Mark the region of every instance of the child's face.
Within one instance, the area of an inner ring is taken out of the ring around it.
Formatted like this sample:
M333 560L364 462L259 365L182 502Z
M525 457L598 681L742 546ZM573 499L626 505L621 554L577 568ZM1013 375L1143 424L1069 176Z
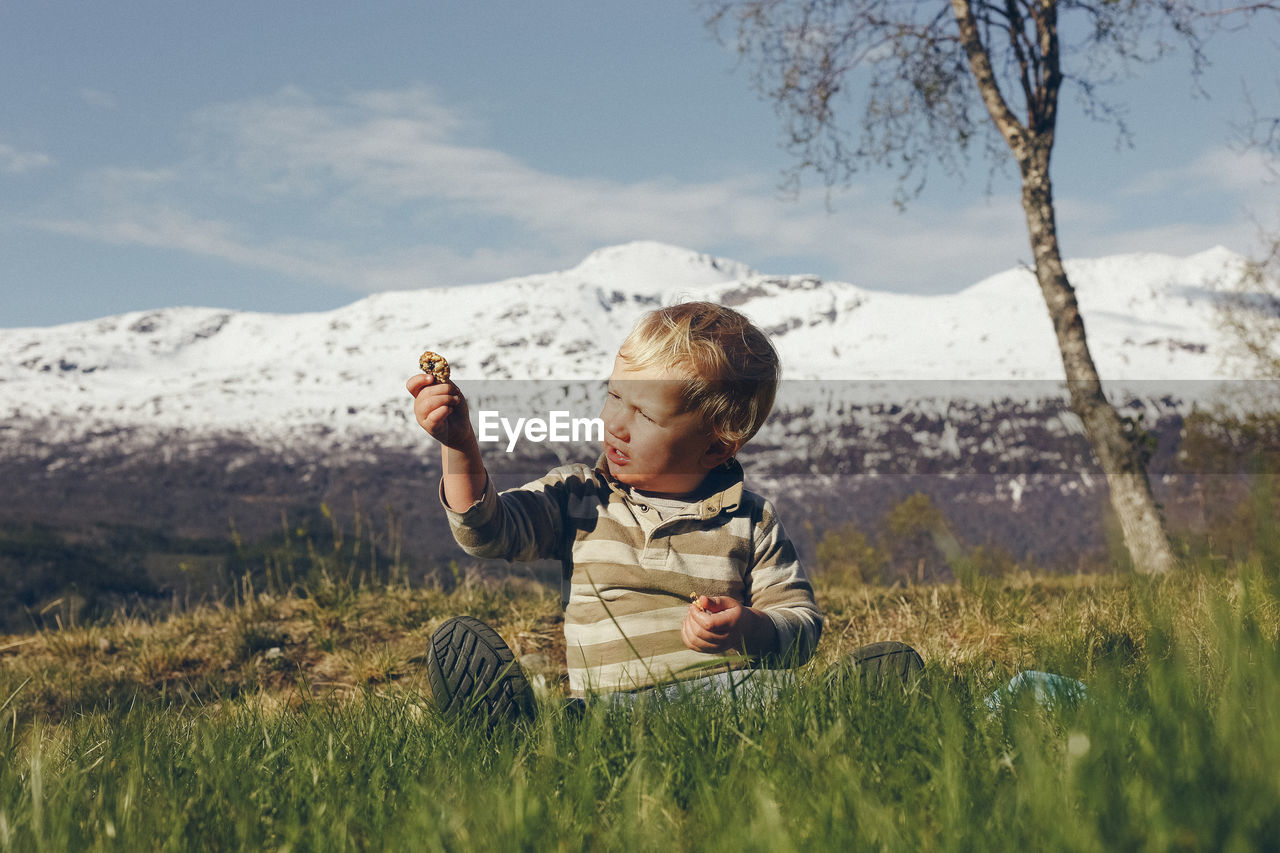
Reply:
M616 479L634 488L661 495L684 495L694 491L710 471L733 454L715 438L696 413L683 410L679 387L686 376L654 369L634 370L620 357L615 362L604 407L601 415L606 431L604 447L609 473Z

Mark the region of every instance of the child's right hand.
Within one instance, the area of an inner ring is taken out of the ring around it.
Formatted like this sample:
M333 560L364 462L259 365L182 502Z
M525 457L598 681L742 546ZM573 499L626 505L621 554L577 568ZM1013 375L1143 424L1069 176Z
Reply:
M405 386L414 399L414 411L417 422L429 434L446 447L462 450L475 444L475 434L470 422L466 399L452 382L441 382L430 374L420 373L410 378Z
M755 656L777 651L777 632L771 619L762 611L746 606L731 596L714 596L700 595L690 604L681 629L683 642L691 650L711 654L724 654L737 651Z

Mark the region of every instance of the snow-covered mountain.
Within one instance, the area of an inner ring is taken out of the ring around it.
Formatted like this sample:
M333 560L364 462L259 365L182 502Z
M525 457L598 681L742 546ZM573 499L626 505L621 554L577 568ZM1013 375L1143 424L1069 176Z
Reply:
M969 379L958 396L992 394L1049 393L1064 374L1043 301L1030 271L1011 269L952 295L924 296L879 292L804 275L762 275L741 264L657 243L635 243L597 251L573 269L488 284L375 294L333 311L282 316L203 308L166 308L53 327L0 330L0 441L15 441L34 426L45 436L71 440L109 426L204 433L231 430L275 444L315 431L400 446L419 439L409 428L403 384L424 348L445 353L463 390L497 380L533 380L550 385L607 377L617 345L642 311L681 298L705 298L738 308L773 335L789 379L848 384L886 400L957 393L954 383ZM1184 259L1148 253L1069 263L1099 371L1111 382L1208 380L1240 376L1244 366L1232 363L1214 314L1220 291L1240 271L1243 259L1220 247Z
M394 537L425 574L457 557L436 498L439 454L413 420L404 384L425 348L446 354L475 414L487 407L518 418L565 410L575 417L595 417L617 346L643 310L685 298L709 299L737 308L771 333L787 374L774 416L743 454L750 484L776 501L806 560L826 528L850 519L870 530L890 507L916 491L931 495L965 543L995 542L1050 565L1064 565L1104 546L1105 483L1076 418L1063 404L1063 370L1040 292L1029 270L1006 271L950 296L906 296L803 275L764 275L731 261L652 242L598 250L572 270L481 285L377 294L329 312L275 315L202 308L166 308L53 327L0 330L0 546L7 531L55 530L68 547L112 548L125 573L162 592L188 589L190 565L205 565L216 583L229 543L280 534L282 519L319 518L318 510L368 521L370 506L386 509L388 546ZM1152 483L1169 514L1204 515L1205 499L1178 477L1175 455L1187 405L1224 380L1247 375L1219 329L1216 311L1223 288L1238 280L1243 260L1223 248L1189 256L1135 255L1069 262L1094 356L1117 401L1159 436ZM558 461L592 461L598 446L529 442L508 456L495 446L489 468L501 487L539 476ZM0 577L50 577L62 567L43 543L20 559L0 547Z

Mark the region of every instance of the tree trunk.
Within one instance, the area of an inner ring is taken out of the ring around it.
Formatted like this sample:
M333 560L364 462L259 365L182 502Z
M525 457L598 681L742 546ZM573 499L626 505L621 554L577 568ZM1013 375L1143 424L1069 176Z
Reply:
M1027 112L1026 123L1019 120L1003 95L971 0L950 0L961 40L983 103L1019 165L1022 183L1022 202L1039 282L1055 331L1064 366L1072 408L1080 418L1108 482L1111 502L1121 525L1126 546L1137 572L1152 574L1168 572L1174 565L1172 550L1150 488L1143 460L1124 432L1119 416L1106 398L1088 346L1075 295L1063 267L1058 242L1049 169L1056 122L1058 97L1062 81L1057 26L1057 0L1041 0L1026 7L1034 26L1034 40L1028 40L1022 17L1006 15L988 31L1007 37L1011 53L1022 61L1019 78Z
M1166 573L1174 566L1174 558L1161 516L1153 497L1143 460L1123 429L1119 415L1107 399L1086 341L1084 325L1073 289L1064 270L1059 249L1046 148L1019 156L1022 178L1022 203L1027 222L1037 279L1051 317L1064 366L1072 408L1083 422L1085 431L1107 479L1111 503L1122 529L1124 541L1136 570L1148 574Z

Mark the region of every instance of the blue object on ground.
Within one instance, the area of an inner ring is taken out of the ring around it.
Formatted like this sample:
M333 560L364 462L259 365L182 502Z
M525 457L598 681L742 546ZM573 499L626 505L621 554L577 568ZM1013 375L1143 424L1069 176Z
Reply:
M1017 673L1005 686L996 690L985 699L986 706L993 713L998 713L1006 703L1015 701L1017 697L1025 691L1031 691L1035 701L1043 707L1050 708L1077 703L1085 698L1087 693L1086 687L1082 682L1057 674L1039 671L1030 670Z

